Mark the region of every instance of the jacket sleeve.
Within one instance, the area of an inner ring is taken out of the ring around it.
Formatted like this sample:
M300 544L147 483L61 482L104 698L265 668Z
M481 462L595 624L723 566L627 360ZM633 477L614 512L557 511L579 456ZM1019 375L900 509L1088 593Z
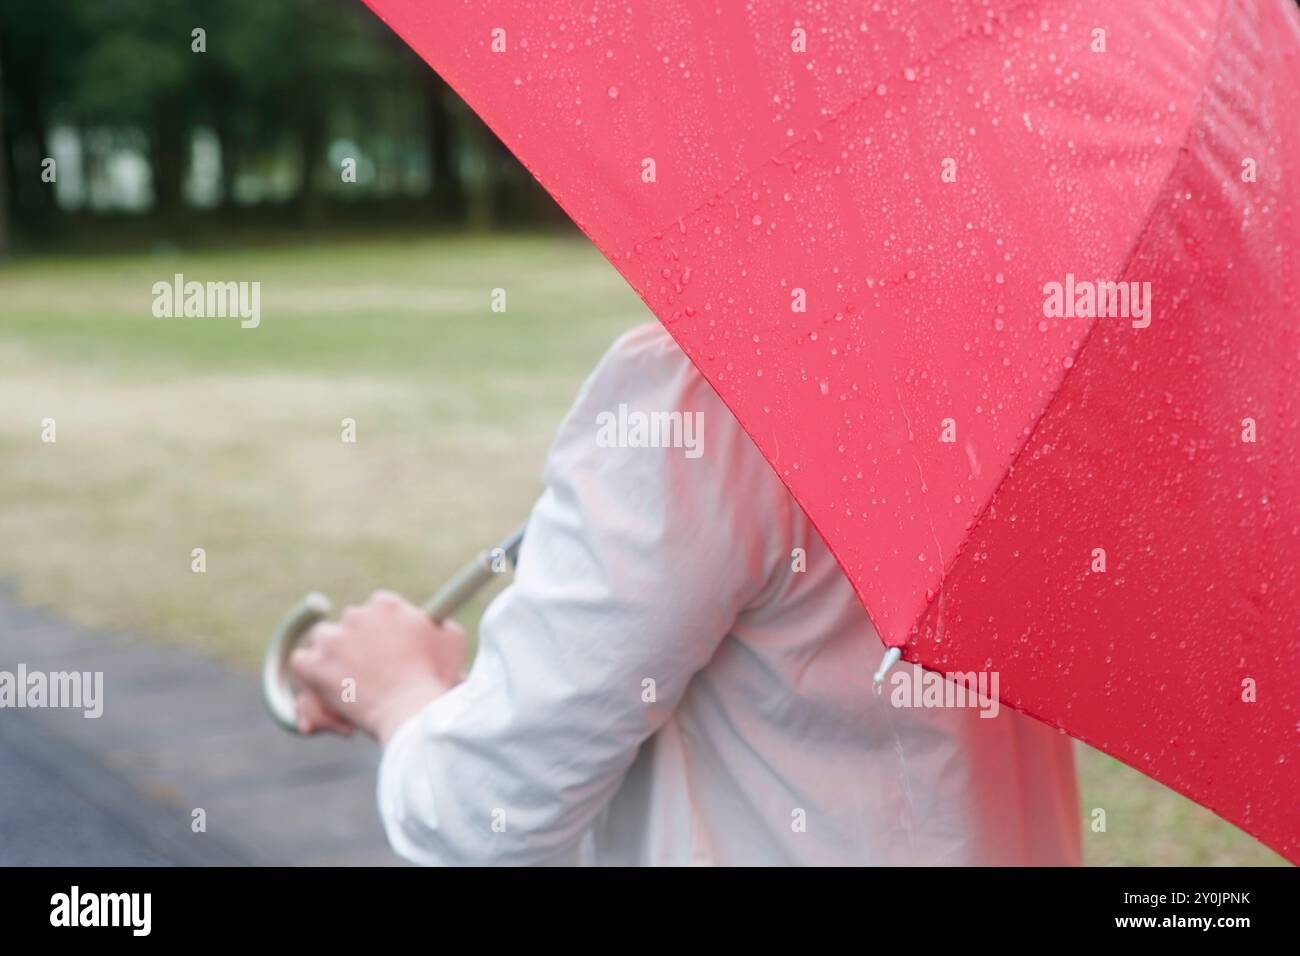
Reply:
M581 837L616 790L642 742L668 719L694 674L707 664L741 610L759 598L779 563L788 563L793 502L747 436L689 361L657 326L645 326L620 338L589 378L554 440L544 472L545 490L530 516L515 581L490 605L480 625L478 653L466 681L410 719L391 739L381 761L378 790L381 815L391 844L404 857L423 864L543 864L574 862ZM633 422L636 412L692 415L702 430L676 432L698 443L690 447L608 447L639 442L633 426L619 434L620 404Z

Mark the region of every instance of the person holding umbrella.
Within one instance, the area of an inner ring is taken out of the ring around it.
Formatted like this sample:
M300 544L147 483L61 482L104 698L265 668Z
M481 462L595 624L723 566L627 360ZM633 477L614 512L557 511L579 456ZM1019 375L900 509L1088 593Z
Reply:
M820 536L726 407L661 327L646 325L620 338L588 379L556 437L545 467L546 488L529 519L515 579L484 613L474 665L462 682L466 637L454 624L435 625L419 607L385 591L316 629L290 660L299 687L299 727L304 733L364 731L384 744L378 799L390 842L400 855L425 864L1078 864L1081 827L1070 738L1006 708L985 720L979 708L898 709L870 688L880 645L870 620ZM600 420L621 407L648 414L677 412L702 423L702 455L683 447L613 447L597 441ZM339 688L355 680L355 701L345 702Z
M453 688L461 637L426 624L395 596L382 596L321 631L297 659L306 729L366 729L386 742L379 799L395 847L419 861L810 862L1077 862L1080 833L1066 735L1088 742L1215 812L1300 863L1300 714L1293 691L1300 679L1300 336L1295 325L1300 244L1300 16L1292 0L1100 0L1081 5L1043 0L651 6L592 14L582 4L452 5L431 20L423 0L365 0L486 120L629 282L672 336L644 329L619 342L589 380L555 442L514 583L487 612L470 677ZM992 720L936 694L900 694L922 707L897 710L870 693L876 638L910 665L890 678L981 673L1003 707ZM688 448L647 440L635 414L684 425L702 418ZM339 708L335 684L357 678L358 705Z

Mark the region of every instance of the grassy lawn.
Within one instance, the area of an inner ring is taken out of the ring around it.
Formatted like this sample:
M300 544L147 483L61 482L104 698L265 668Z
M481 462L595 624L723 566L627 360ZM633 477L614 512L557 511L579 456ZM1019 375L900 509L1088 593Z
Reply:
M382 585L421 599L468 555L522 521L539 487L539 471L549 439L582 379L616 334L650 315L595 249L575 238L382 240L242 250L27 259L0 268L0 574L15 581L21 598L88 624L194 645L251 670L278 616L302 593L315 587L346 603ZM1079 747L1084 809L1105 808L1108 832L1084 834L1091 863L1268 863L1279 858L1213 815L1099 753ZM155 319L150 286L179 272L189 280L261 281L260 328L242 330L237 319ZM206 549L207 573L191 573L193 548ZM357 421L357 443L339 440L344 418ZM41 421L56 421L57 443L41 443ZM489 310L494 288L506 289L507 312Z
M84 621L197 645L246 665L256 660L272 623L299 593L316 586L342 602L362 598L378 585L424 596L465 558L521 521L539 488L540 466L551 435L585 374L619 331L648 316L638 299L588 244L566 237L509 240L397 240L215 252L26 260L0 271L0 491L13 506L0 509L0 573L17 573L22 596ZM193 280L261 281L261 326L242 330L237 319L155 319L150 286L178 272ZM40 421L56 419L57 443L39 443ZM207 574L191 573L191 550L206 549ZM341 420L356 420L357 443L341 442ZM506 289L507 311L490 311L494 288Z

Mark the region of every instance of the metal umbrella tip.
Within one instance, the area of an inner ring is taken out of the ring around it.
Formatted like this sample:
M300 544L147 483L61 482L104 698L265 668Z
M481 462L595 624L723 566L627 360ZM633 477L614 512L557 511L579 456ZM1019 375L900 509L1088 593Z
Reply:
M873 683L878 686L882 684L887 674L901 658L901 647L892 647L887 649L873 678Z

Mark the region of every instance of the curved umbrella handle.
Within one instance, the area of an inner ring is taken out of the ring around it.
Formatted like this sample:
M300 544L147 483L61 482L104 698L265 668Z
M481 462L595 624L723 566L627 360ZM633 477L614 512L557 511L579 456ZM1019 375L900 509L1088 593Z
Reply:
M329 598L319 592L311 592L289 611L277 627L264 656L262 671L262 687L264 701L271 716L281 727L293 733L298 733L295 717L295 692L289 676L288 658L306 634L316 624L327 619L333 609Z
M295 688L288 669L288 658L313 626L328 618L332 611L331 601L323 594L312 591L288 612L276 629L264 657L262 671L262 686L264 701L271 716L281 727L292 733L298 733L295 715ZM421 606L434 622L446 619L467 602L499 573L515 567L525 528L521 526L492 550L481 551Z

